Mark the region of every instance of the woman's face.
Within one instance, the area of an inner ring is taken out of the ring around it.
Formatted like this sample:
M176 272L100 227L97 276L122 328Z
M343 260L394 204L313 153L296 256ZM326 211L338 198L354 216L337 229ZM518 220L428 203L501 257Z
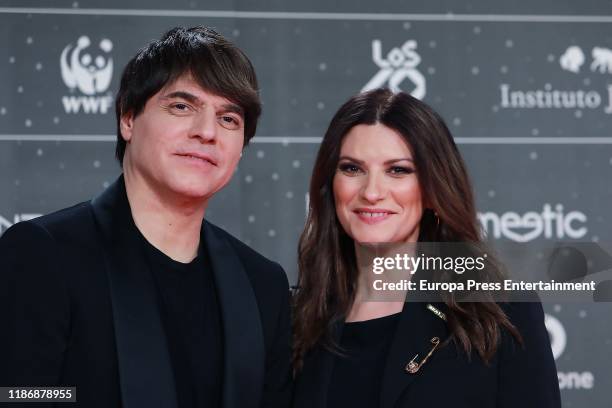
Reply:
M333 191L338 219L347 234L357 242L366 243L401 242L416 242L419 234L419 225L423 210L421 191L411 150L402 137L395 131L381 124L373 125L358 125L352 128L344 138L341 148L339 160L333 182Z

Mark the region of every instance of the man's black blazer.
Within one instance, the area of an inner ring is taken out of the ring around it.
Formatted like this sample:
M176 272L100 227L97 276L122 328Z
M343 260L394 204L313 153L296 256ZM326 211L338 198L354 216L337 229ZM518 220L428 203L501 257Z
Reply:
M10 227L0 239L0 312L2 327L0 350L0 386L77 386L77 403L73 407L176 408L176 390L154 286L130 212L122 177L92 201ZM285 407L291 399L289 295L286 275L279 265L266 259L221 229L205 221L202 228L202 240L211 259L220 309L224 343L223 370L223 408Z
M486 366L474 351L469 358L452 343L435 351L417 372L413 374L406 371L406 365L418 354L416 361L420 361L432 349L431 338L438 337L443 341L450 335L446 322L427 307L427 303L405 303L387 355L386 363L381 382L380 399L380 408L412 408L416 407L451 408L560 408L560 394L555 366L548 335L544 325L543 311L540 303L510 303L503 305L505 312L522 336L524 347L517 344L508 332L503 332L501 343L494 359ZM321 346L312 350L306 357L303 370L296 379L293 408L333 408L327 405L327 394L336 356ZM332 333L338 345L343 324L339 323ZM446 307L441 303L434 303L435 310L444 311Z

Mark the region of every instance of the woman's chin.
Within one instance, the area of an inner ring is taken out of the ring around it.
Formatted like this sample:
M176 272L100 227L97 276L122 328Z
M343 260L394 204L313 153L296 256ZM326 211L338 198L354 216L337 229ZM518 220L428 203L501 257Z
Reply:
M393 238L389 236L373 235L361 235L363 236L356 237L353 239L363 245L372 244L383 244L394 243L394 242Z

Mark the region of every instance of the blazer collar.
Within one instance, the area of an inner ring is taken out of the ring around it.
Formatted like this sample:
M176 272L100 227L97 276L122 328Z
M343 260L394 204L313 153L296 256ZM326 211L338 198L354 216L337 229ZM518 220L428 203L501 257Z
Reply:
M439 296L434 296L430 293L415 290L408 293L393 338L389 347L381 384L380 408L392 408L406 388L430 369L431 361L435 360L443 344L450 334L446 319L448 308ZM411 278L420 288L420 281L427 278L421 270ZM410 372L407 365L412 361L422 364L416 372ZM435 337L439 342L426 362L422 362L434 347L433 341Z
M205 244L210 255L223 322L225 355L224 362L224 408L259 407L264 384L265 356L264 340L258 305L251 285L243 265L224 233L213 225L205 221L202 228L202 240Z
M94 216L101 231L111 298L117 353L122 403L123 408L154 407L177 408L176 391L167 342L158 307L157 291L138 237L138 232L132 218L123 178L122 176L91 202Z
M381 408L392 408L406 387L407 387L421 375L428 370L432 359L436 358L436 353L441 348L449 333L445 320L434 311L446 312L446 306L442 303L405 302L394 336L389 348L381 385ZM406 370L409 361L421 362L427 355L433 347L432 341L433 337L438 337L440 343L427 361L415 373L411 373Z
M428 370L430 361L435 358L436 352L441 348L442 344L449 334L445 320L434 311L446 312L446 306L442 303L406 302L397 323L397 327L388 351L380 389L380 408L392 408L404 390L424 372ZM312 354L308 360L308 365L301 374L299 395L296 408L304 408L314 406L323 408L327 406L327 396L337 354L320 347L312 349ZM412 374L406 371L407 364L417 355L416 362L421 362L433 346L430 340L434 337L440 338L440 344L426 363L424 363L416 373ZM340 343L345 322L340 321L331 328L331 335L336 345Z
M101 231L110 290L116 340L122 401L125 408L150 407L177 408L176 391L167 342L158 307L157 291L138 238L138 232L132 218L123 176L90 202L95 218ZM263 333L256 299L242 263L223 232L208 222L202 222L200 253L206 251L210 256L220 308L224 337L224 359L223 408L254 407L259 405L263 388L265 361Z
M449 334L444 318L435 313L436 310L443 313L447 310L444 303L406 302L400 315L395 332L388 351L380 391L380 408L391 408L406 388L421 375L429 369L428 365ZM314 348L300 380L301 388L299 392L302 397L297 400L305 403L298 408L314 406L323 408L327 406L327 397L335 360L337 355L321 347ZM407 364L417 355L416 362L420 362L432 348L431 338L439 337L440 344L426 363L424 363L416 373L412 374L406 371ZM336 345L340 342L345 322L341 321L332 326L331 335Z

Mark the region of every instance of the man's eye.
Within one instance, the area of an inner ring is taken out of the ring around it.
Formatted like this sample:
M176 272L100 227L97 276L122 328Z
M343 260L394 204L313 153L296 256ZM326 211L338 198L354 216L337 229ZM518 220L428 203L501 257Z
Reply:
M172 105L172 108L179 111L186 111L189 109L189 105L182 103L176 103Z
M237 118L231 115L223 115L219 117L219 120L222 126L227 129L232 130L236 130L240 128L241 126L241 121Z

